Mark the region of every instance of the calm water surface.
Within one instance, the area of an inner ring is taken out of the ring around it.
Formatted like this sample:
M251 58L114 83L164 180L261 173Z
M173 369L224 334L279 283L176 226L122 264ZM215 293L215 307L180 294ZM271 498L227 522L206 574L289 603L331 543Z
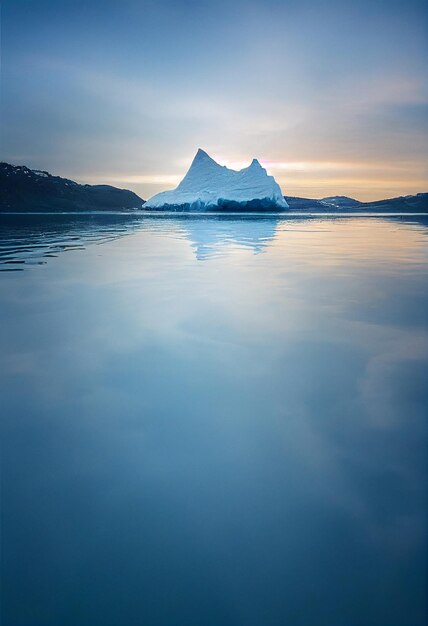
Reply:
M133 215L35 216L0 216L0 386L2 423L2 609L4 626L421 626L426 623L428 334L428 222L426 218L394 218L145 217Z

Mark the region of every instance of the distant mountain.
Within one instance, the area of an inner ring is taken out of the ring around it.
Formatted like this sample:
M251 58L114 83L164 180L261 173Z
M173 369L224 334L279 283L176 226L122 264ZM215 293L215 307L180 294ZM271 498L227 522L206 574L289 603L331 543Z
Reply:
M282 211L288 208L279 186L273 177L269 175L255 158L247 168L236 171L220 165L203 150L199 148L188 171L176 189L159 193L149 199L144 208L154 210L205 211Z
M302 210L313 211L343 211L350 212L354 211L395 212L428 212L428 193L419 193L415 195L404 196L372 202L363 202L344 196L327 197L322 199L314 199L289 196L284 196L289 206L290 210L298 211Z
M304 198L289 196L284 196L291 210L304 210L302 209L329 211L334 209L334 210L354 209L360 206L362 203L352 198L344 196L336 196L319 199Z
M284 196L290 210L298 211L303 210L322 210L324 211L332 209L324 203L319 199L304 198L291 196Z
M368 209L381 212L388 211L415 212L428 212L428 193L419 193L415 195L402 196L368 203L361 203L360 207L364 209Z
M320 202L328 207L342 209L355 208L360 206L361 202L352 198L345 196L333 196L331 197L326 197L321 199Z
M0 166L0 211L64 211L115 210L141 208L144 202L141 198L131 191L120 189L106 185L82 185L67 179L52 175L45 171L37 170L32 170L25 166L15 166L1 161Z

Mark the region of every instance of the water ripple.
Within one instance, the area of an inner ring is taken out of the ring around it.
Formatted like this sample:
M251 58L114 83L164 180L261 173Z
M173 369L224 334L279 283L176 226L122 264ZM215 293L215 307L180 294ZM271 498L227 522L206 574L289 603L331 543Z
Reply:
M189 242L197 259L201 261L224 255L225 249L248 250L258 253L268 248L278 234L286 231L292 234L324 233L329 232L333 221L354 220L354 235L358 230L358 222L362 216L357 214L344 215L288 214L281 215L267 214L236 215L214 214L149 214L145 212L128 213L36 214L0 214L0 272L20 271L31 266L45 265L49 259L55 258L63 252L84 250L89 244L101 245L115 240L138 230L145 229L155 236L167 236ZM426 228L428 217L424 215L414 216L365 214L364 218L379 219L409 224L416 228L421 227ZM309 227L310 222L314 227Z

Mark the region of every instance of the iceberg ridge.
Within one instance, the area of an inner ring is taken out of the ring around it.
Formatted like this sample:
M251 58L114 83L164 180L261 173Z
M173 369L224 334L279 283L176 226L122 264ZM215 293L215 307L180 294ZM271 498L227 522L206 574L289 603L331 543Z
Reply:
M204 211L208 210L229 211L278 211L287 209L288 205L283 196L281 189L273 176L268 175L266 171L255 158L247 168L236 171L220 165L203 150L199 148L188 171L176 189L159 193L151 197L144 205L144 209L161 210Z

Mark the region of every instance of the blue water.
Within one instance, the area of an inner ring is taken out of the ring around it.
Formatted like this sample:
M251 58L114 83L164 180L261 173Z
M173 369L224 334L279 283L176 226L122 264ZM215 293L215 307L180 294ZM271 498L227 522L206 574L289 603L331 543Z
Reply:
M426 622L427 547L428 265L428 219L423 217L237 217L105 215L0 216L0 379L2 455L2 614L4 626L423 626Z

